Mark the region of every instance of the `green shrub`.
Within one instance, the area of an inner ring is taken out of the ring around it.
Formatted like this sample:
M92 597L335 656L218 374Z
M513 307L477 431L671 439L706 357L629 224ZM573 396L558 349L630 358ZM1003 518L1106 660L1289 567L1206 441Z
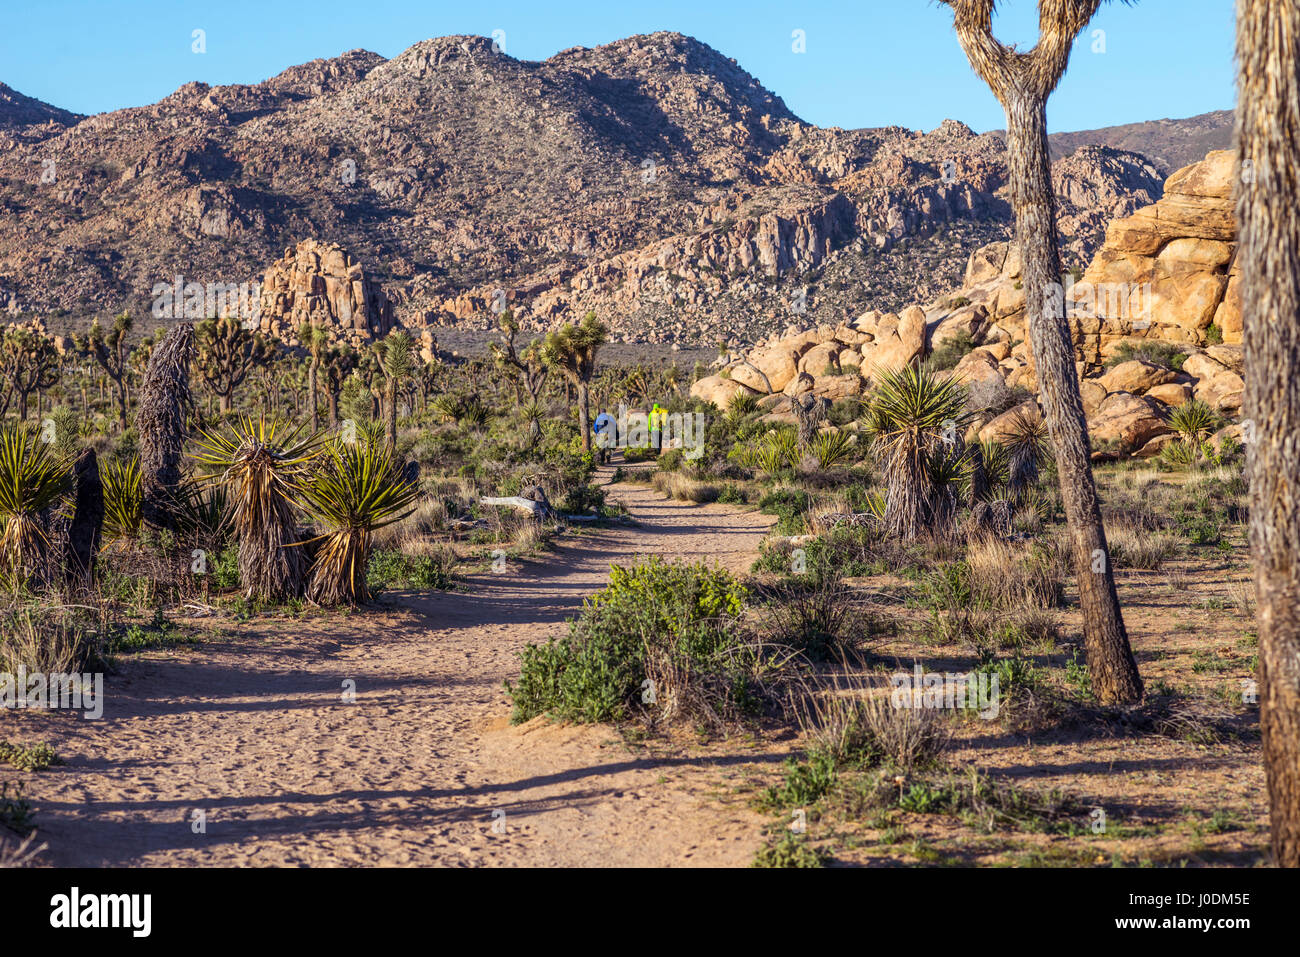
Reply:
M41 743L27 747L12 744L7 741L0 741L0 763L6 763L20 770L29 771L41 771L61 762L52 746L47 743Z
M717 500L719 503L728 504L746 504L749 498L743 488L734 484L727 484L720 489Z
M811 501L808 493L797 489L780 489L768 493L759 502L760 511L766 514L778 516L779 520L774 530L777 534L793 535L803 531L805 524L804 516L808 509Z
M826 865L826 854L818 849L810 847L805 840L791 831L786 831L780 839L758 851L752 866L756 868L820 868Z
M962 330L944 341L930 356L929 365L933 370L944 371L954 369L962 359L975 348L975 344L968 331Z
M542 645L529 645L521 654L521 677L506 687L514 705L513 722L520 723L545 712L565 720L585 722L619 721L629 717L639 703L671 719L678 711L696 714L705 709L716 715L731 715L752 707L754 663L735 621L746 599L746 591L727 571L705 565L670 563L656 557L630 568L612 566L609 586L587 599L582 614L570 621L568 634Z
M454 558L448 553L438 553L433 555L411 556L393 549L374 549L371 553L367 571L367 586L373 590L388 588L425 588L448 590L454 586Z

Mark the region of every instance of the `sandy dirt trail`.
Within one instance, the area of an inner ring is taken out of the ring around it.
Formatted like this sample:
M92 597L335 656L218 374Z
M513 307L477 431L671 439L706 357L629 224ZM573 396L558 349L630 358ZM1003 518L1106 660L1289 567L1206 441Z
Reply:
M394 593L376 610L304 620L240 626L194 650L140 655L107 680L105 717L98 722L46 716L22 730L51 740L67 764L24 776L49 864L62 865L744 865L752 859L764 820L728 793L745 764L777 760L734 740L704 755L628 747L611 728L559 726L542 719L512 728L502 682L518 674L518 650L559 632L583 598L607 582L609 564L653 553L680 559L709 558L738 571L750 565L770 518L724 505L695 506L665 499L647 487L623 484L609 487L610 499L625 502L637 524L562 535L558 549L530 563L512 563L505 574L477 574L457 593ZM355 682L355 704L342 701L348 682Z

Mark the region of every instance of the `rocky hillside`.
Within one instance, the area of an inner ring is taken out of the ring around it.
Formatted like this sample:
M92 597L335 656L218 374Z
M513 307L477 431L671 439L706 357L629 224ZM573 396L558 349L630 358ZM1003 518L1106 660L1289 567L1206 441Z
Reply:
M0 82L0 149L12 148L20 142L33 142L59 134L85 117L69 112L24 95Z
M747 342L782 329L794 317L835 323L870 308L887 310L955 288L971 250L1010 235L1002 138L947 121L935 131L823 129L805 124L734 61L687 36L659 33L560 53L542 63L514 60L480 37L444 37L417 44L391 60L360 50L294 67L256 86L188 84L156 104L81 119L14 94L0 104L0 311L47 317L52 328L84 325L91 318L128 307L148 325L153 291L160 282L238 283L261 279L272 265L305 240L340 246L380 284L402 325L487 328L493 304L506 303L536 328L591 309L609 320L623 341ZM1160 197L1156 165L1132 152L1101 146L1075 152L1055 167L1067 261L1081 267L1098 245L1107 221Z
M1094 444L1143 456L1155 455L1171 437L1166 410L1195 396L1226 416L1239 413L1243 392L1240 303L1234 262L1236 234L1230 197L1235 154L1222 150L1172 175L1164 186L1164 198L1110 224L1104 244L1080 280L1061 293L1069 309L1084 404ZM995 243L977 250L969 259L962 289L954 296L893 312L868 311L841 325L792 326L751 350L719 359L720 371L694 383L691 393L725 407L738 392L755 396L774 418L792 418L792 399L808 393L833 400L865 395L879 374L946 351L956 376L970 387L976 410L985 414L976 432L989 439L1012 417L1007 404L1036 415L1037 380L1027 333L1020 256L1013 244Z
M1165 175L1198 161L1211 151L1231 149L1234 142L1234 112L1226 109L1183 119L1167 119L1122 125L1096 130L1051 134L1049 141L1054 159L1066 156L1082 146L1101 145L1138 153L1148 158Z

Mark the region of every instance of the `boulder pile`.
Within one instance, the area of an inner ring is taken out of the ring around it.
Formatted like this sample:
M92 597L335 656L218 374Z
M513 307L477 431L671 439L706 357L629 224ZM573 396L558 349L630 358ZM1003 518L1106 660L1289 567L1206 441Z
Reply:
M1243 390L1240 303L1235 265L1236 235L1230 199L1235 154L1220 150L1168 177L1161 200L1110 223L1103 246L1079 278L1066 277L1060 292L1069 316L1085 410L1094 445L1112 446L1139 456L1155 455L1171 438L1166 411L1195 396L1228 417L1240 411ZM788 327L782 335L761 341L746 354L721 357L718 372L694 383L691 394L724 407L736 393L754 394L773 419L791 419L791 399L809 392L833 400L865 395L880 373L942 353L962 353L952 370L976 395L1038 392L1027 328L1020 253L1014 244L1002 242L979 247L968 259L963 289L938 301L892 313L870 311L837 326ZM1016 408L978 426L981 437L991 437ZM1031 397L1018 408L1038 412Z

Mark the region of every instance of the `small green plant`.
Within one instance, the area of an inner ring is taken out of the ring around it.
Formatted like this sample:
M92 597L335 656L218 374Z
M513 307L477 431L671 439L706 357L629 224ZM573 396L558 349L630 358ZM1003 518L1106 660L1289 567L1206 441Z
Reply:
M1070 688L1076 697L1084 701L1092 700L1092 688L1089 667L1079 656L1079 652L1076 648L1072 653L1070 660L1066 663L1064 676L1066 685Z
M22 784L15 784L11 795L9 782L4 782L0 787L0 824L20 833L30 830L32 819L32 810L30 802L25 799Z
M40 743L26 747L5 741L0 741L0 762L6 763L20 770L29 771L43 771L54 765L62 763L53 747L47 743Z
M780 839L758 851L752 866L758 868L823 868L827 861L825 853L810 846L805 839L787 830Z

